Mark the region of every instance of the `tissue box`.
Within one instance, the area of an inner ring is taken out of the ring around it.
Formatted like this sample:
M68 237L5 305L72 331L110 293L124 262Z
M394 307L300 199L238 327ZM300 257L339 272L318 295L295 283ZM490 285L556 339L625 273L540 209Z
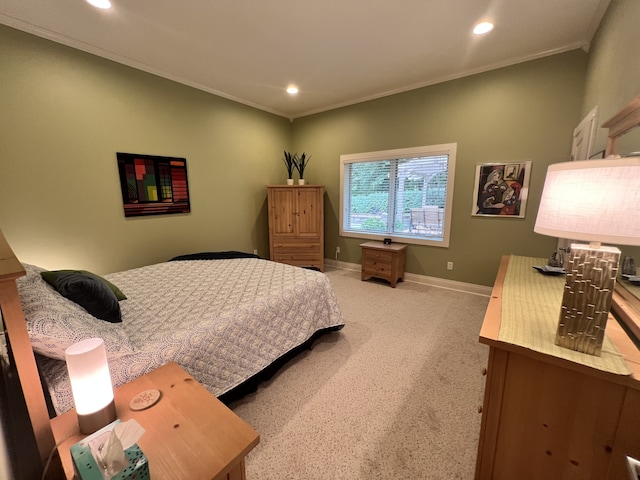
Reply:
M70 447L76 478L83 480L150 480L148 462L146 457L137 444L125 450L125 455L129 462L129 466L108 479L105 478L101 469L93 455L90 447L90 443L95 440L104 435L106 440L109 433L120 420L115 421Z

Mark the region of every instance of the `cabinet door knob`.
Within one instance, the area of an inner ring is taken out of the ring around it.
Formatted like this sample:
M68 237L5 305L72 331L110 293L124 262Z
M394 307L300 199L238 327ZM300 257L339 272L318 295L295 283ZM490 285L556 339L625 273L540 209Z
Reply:
M486 367L482 369L482 376L486 376L488 372L488 371Z
M483 411L483 406L481 405L480 404L477 408L478 413L480 413L480 415Z

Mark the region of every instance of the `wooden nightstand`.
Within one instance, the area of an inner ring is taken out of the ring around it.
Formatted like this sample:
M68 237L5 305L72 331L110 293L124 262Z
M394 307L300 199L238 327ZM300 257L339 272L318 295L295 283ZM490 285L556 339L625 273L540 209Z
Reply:
M151 478L155 480L166 479L185 479L246 480L244 458L259 442L259 435L179 366L174 363L170 363L114 390L118 418L123 421L134 418L146 431L137 443L148 460ZM56 442L68 437L58 448L67 479L72 479L74 474L69 448L84 437L78 431L75 409L55 418L51 422ZM161 397L157 404L145 410L135 412L129 409L129 402L136 394L149 389L160 389Z
M382 242L366 242L360 245L362 249L362 261L361 280L365 280L370 277L374 277L384 279L391 283L391 287L395 288L398 280L404 281L404 273L406 253L407 246L393 243L389 244L385 244Z

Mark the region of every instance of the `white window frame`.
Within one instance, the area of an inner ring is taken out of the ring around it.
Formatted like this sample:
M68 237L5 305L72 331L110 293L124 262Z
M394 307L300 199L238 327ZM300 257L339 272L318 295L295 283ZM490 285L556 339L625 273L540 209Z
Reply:
M339 236L377 240L385 238L390 238L394 241L411 244L427 245L448 248L450 240L451 218L453 203L453 192L457 143L435 145L406 148L342 155L340 157L340 193ZM345 165L360 162L393 160L434 156L443 156L448 155L447 181L444 212L443 231L442 240L435 240L430 238L413 235L409 236L404 236L398 233L381 233L366 231L345 230L344 222L348 215L345 209L349 207L345 203Z

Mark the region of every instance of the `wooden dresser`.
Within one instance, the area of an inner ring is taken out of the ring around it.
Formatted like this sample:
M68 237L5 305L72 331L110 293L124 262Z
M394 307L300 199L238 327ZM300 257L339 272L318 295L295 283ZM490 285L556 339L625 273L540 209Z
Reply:
M314 267L324 272L324 224L323 201L324 187L315 185L301 185L287 186L268 186L269 231L270 260L302 267Z
M632 375L618 375L502 341L499 336L503 307L503 287L510 257L506 256L502 260L480 334L480 342L490 346L488 366L484 373L486 380L480 435L476 468L476 480L574 479L579 480L627 479L626 455L640 458L640 353L615 319L611 317L607 324L607 335L624 358Z

